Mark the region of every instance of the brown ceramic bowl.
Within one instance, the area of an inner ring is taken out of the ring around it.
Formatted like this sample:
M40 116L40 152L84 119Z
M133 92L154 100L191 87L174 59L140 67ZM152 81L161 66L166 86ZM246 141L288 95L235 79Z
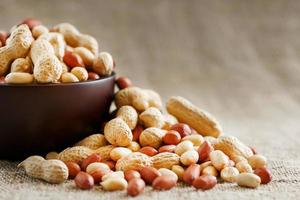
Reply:
M38 84L22 85L0 84L0 159L21 159L27 156L36 154L41 155L54 150L59 151L86 136L99 131L101 124L108 115L110 105L113 99L114 89L115 73L111 76L103 79L76 83L62 84Z

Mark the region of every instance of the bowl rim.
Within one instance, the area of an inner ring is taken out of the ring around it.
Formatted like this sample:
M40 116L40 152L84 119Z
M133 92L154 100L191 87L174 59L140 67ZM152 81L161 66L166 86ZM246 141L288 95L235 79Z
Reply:
M44 83L46 84L39 83L21 84L3 83L0 84L0 88L7 87L58 87L67 86L84 85L91 84L101 82L103 82L108 79L114 78L116 75L115 71L114 73L113 71L112 74L108 76L100 78L101 79L91 80L82 81L70 83Z

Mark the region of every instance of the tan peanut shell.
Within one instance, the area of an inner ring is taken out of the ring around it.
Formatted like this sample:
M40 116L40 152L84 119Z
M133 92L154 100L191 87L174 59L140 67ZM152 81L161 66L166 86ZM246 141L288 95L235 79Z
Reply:
M101 160L109 160L110 158L110 153L114 148L114 146L112 145L106 145L94 150L94 154L95 153L101 156Z
M64 150L58 154L58 159L64 162L70 161L78 163L81 163L85 158L94 153L93 150L88 148L89 147L79 146L74 146L76 147L71 147Z
M18 58L25 58L28 53L30 49L30 47L34 39L33 38L31 32L28 27L28 26L24 24L19 26L13 30L10 36L6 41L6 45L0 48L0 76L3 76L9 69L10 65L12 61Z
M159 148L162 144L162 139L163 137L166 133L167 132L163 130L158 128L152 127L154 128L148 128L143 131L140 136L139 139L141 146L150 146L154 148Z
M163 115L164 119L164 123L165 122L163 127L162 128L166 130L170 130L172 126L178 123L178 121L173 115L167 114L165 114Z
M44 180L50 183L61 183L66 180L67 180L68 176L68 169L67 167L62 161L53 159L51 160L46 160L43 158L39 156L31 156L19 164L18 167L23 167L25 170L28 176Z
M124 120L131 130L132 130L136 127L138 120L138 114L136 110L131 106L126 105L128 106L123 106L120 108L119 109L116 115L118 117Z
M211 136L218 137L222 132L221 128L218 122L208 113L204 111L197 107L189 101L187 100L182 97L176 96L178 97L172 97L168 100L167 105L167 111L171 114L175 116L178 120L179 121L187 124L193 128L200 134L201 134L205 136Z
M46 33L41 35L39 38L39 39L43 39L48 41L52 46L54 50L54 52L57 57L60 61L62 61L65 53L66 44L65 42L62 34L54 32L49 32L51 33Z
M222 151L228 156L234 160L235 157L237 156L241 156L247 158L253 155L253 153L251 149L236 138L232 136L220 136L217 140L215 144L214 143L214 147L216 150L220 150Z
M144 125L147 128L151 127L162 128L164 126L165 122L164 118L161 112L158 108L154 107L150 107L145 110L145 111L140 114L139 119L140 123Z
M95 58L93 62L93 71L100 75L101 76L109 76L113 71L114 66L114 62L112 56L107 52L100 52Z
M174 153L164 152L156 155L151 158L153 165L153 167L158 168L156 169L163 168L172 169L172 166L175 165L179 165L180 161L180 157L176 154Z
M142 153L138 152L134 152L118 160L116 164L116 170L121 171L135 170L139 170L144 167L147 166L151 166L152 164L150 157Z
M41 83L55 83L60 79L62 72L62 66L60 61L55 54L54 50L51 44L47 40L40 38L39 38L32 43L30 55L31 55L31 58L34 65L34 76L37 81Z
M110 144L120 146L128 146L132 140L133 136L131 130L127 124L126 125L125 121L120 118L116 118L111 120L105 125L104 132L104 134L106 139Z
M49 33L49 31L47 27L43 25L38 25L34 27L33 26L32 33L33 37L36 39L40 36L44 34Z
M137 87L128 87L117 92L115 96L115 101L117 108L119 108L125 105L130 105L134 107L137 111L142 112L146 110L146 109L150 107L154 107L161 108L162 103L160 98L158 94L153 91L149 90L142 89Z
M94 150L100 148L100 147L108 145L108 143L104 136L105 135L99 134L94 134L92 135L91 135L76 143L74 146L84 146Z
M78 47L74 48L74 53L78 54L82 59L85 65L86 66L91 67L93 64L93 60L95 59L95 55L88 49L84 47Z
M74 47L84 47L91 51L95 56L98 52L99 48L97 40L93 37L89 35L80 33L76 28L76 27L71 24L67 23L62 23L60 24L59 24L54 27L54 31L61 33L63 35L66 42L69 46Z
M32 69L33 69L32 63L29 57L25 57L27 58L19 58L15 59L11 65L11 70L9 71L14 72L21 72L32 73Z

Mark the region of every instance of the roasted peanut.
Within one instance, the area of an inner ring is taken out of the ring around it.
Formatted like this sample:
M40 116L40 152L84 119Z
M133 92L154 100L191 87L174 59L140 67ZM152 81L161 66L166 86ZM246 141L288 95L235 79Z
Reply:
M87 166L91 164L91 163L100 162L101 160L101 156L95 153L93 154L92 154L87 157L82 161L81 168L83 171L86 171Z
M162 143L162 139L165 134L165 131L161 129L153 127L154 128L148 128L143 131L140 136L139 139L141 146L150 146L154 148L158 148L160 147Z
M133 152L127 156L123 157L117 161L116 166L116 170L120 170L124 171L131 170L139 170L144 167L147 166L151 166L152 164L152 160L146 155L142 153L138 152Z
M184 172L184 168L182 166L178 165L173 165L172 167L172 171L176 174L179 180L182 180L183 178Z
M200 135L187 135L189 136L184 136L186 137L182 138L182 141L188 140L192 142L194 146L200 146L204 141L203 137Z
M176 154L175 153L163 152L164 153L160 153L154 156L153 156L151 160L152 160L153 166L154 167L158 169L160 168L164 168L171 169L173 165L178 165L180 161L180 157Z
M200 176L200 166L197 164L193 164L189 166L184 172L183 177L183 181L188 184L191 185L192 185L193 181Z
M128 155L132 153L132 151L130 149L122 147L117 147L113 149L110 153L110 158L115 161L117 161L123 157Z
M178 177L176 173L169 169L164 168L161 168L157 170L161 173L162 176L168 176L173 178L177 181L176 182L178 181Z
M153 156L157 154L158 152L155 148L148 146L146 146L142 148L138 151L145 154L149 156Z
M203 176L198 177L194 180L192 185L196 188L198 189L207 190L212 188L217 184L217 180L215 176L205 175L201 175Z
M160 176L155 179L152 184L153 189L158 190L168 190L174 187L175 185L176 187L176 183L177 183L175 179L174 178L169 176L163 176L165 175L161 176Z
M162 139L164 140L162 141L166 144L172 145L176 145L181 141L181 137L179 133L177 131L171 130L167 132Z
M239 172L237 168L233 167L227 167L223 168L220 174L222 179L225 181L230 182L236 182L236 178L239 174Z
M36 178L44 180L50 183L61 183L67 179L68 177L68 169L66 165L62 161L53 159L51 160L45 160L43 157L39 156L30 156L18 165L18 167L23 167L25 170L27 175Z
M199 158L200 162L202 162L208 159L209 158L209 154L214 150L212 146L208 141L204 141L198 149Z
M167 105L167 111L171 114L175 116L179 121L185 123L189 125L193 128L199 133L206 136L207 135L217 137L222 133L222 130L219 124L211 115L197 107L187 100L182 97L172 97L168 100Z
M16 84L28 84L33 83L34 79L33 75L25 72L13 72L9 73L5 78L5 82L7 83Z
M257 154L252 156L251 155L248 159L248 162L253 169L264 167L267 165L267 160L264 156Z
M118 87L120 90L128 87L132 86L132 83L130 79L126 77L120 77L116 79L116 83Z
M62 74L61 79L62 83L70 83L79 82L79 80L74 74L67 72Z
M90 174L91 174L95 171L100 169L101 171L106 172L103 174L105 174L111 171L109 166L107 164L100 162L92 162L94 163L90 163L86 168L86 172Z
M255 188L259 186L261 181L260 177L252 173L242 173L238 175L236 181L237 179L237 183L239 186L246 187Z
M81 168L80 167L77 163L69 161L65 163L68 168L69 175L68 177L72 179L73 178L81 171Z
M190 141L183 141L181 142L177 145L175 149L175 153L180 156L185 152L189 150L194 150L193 145L194 144Z
M216 169L220 171L221 170L225 167L228 166L229 162L229 160L228 156L223 153L223 152L219 150L214 150L216 151L212 151L209 155L210 161L211 159L212 164Z
M109 191L124 190L126 189L128 185L127 181L123 178L110 178L108 179L107 179L102 182L101 181L101 186L102 186L104 190Z
M161 112L158 108L154 107L150 107L145 110L145 111L140 114L139 119L140 123L144 125L147 128L152 127L161 128L163 127L165 122L164 119L164 118Z
M201 171L201 175L209 175L217 177L219 173L218 173L217 169L213 166L208 166L204 167Z
M161 173L156 169L152 167L143 167L140 171L141 176L146 183L148 184L152 184L152 183L156 177L157 178L159 176L161 176Z
M272 179L272 174L270 170L269 169L265 167L260 167L262 168L256 168L254 172L254 174L255 174L261 178L261 184L265 184L269 183Z
M247 161L241 161L236 164L236 168L238 169L240 173L253 173L252 167L249 165Z
M78 188L83 189L91 189L94 185L94 181L93 177L89 174L84 172L79 172L76 176L74 180L75 183Z
M196 164L198 162L199 156L198 152L194 150L189 150L185 152L181 155L180 160L183 165L188 166L192 164Z
M127 170L129 171L125 171L124 174L125 178L128 182L132 179L137 178L141 178L141 176L139 172L135 170Z
M163 145L165 146L161 146L158 151L160 152L158 153L167 152L174 153L175 151L176 146L174 145Z
M86 69L82 67L74 67L73 69L72 67L71 73L76 76L79 81L86 81L88 78L88 73Z
M138 114L136 110L131 106L122 106L118 111L116 115L116 117L118 117L124 120L131 130L132 130L136 127L138 120Z
M184 137L191 134L191 129L187 124L181 123L176 123L178 124L173 124L175 125L171 126L171 130L177 131L181 136L182 137Z
M132 196L136 196L143 192L145 187L145 182L140 178L132 178L134 179L130 179L129 183L128 181L128 186L127 191L128 195Z
M105 137L110 144L121 146L128 146L132 140L132 133L130 128L126 123L125 121L120 118L115 118L110 121L105 125L104 132Z

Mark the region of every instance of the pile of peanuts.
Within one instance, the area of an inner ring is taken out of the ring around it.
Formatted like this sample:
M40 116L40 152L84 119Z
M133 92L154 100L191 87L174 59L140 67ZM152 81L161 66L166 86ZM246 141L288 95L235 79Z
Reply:
M201 109L183 97L177 96L169 98L166 104L167 112L163 112L163 106L160 95L154 91L133 86L132 82L127 77L120 77L115 81L120 90L115 94L114 101L116 109L110 113L110 119L104 123L102 130L83 139L72 146L60 152L49 152L44 158L36 155L29 157L17 166L23 168L30 177L41 179L50 183L61 183L69 179L74 179L74 185L81 189L90 189L99 184L105 191L127 190L128 195L136 196L143 192L147 184L155 190L171 190L179 181L198 189L207 190L212 188L219 182L231 182L243 187L255 188L262 184L268 184L273 177L267 166L267 159L253 148L246 145L235 137L224 134L219 123L212 115ZM69 54L78 55L73 52L67 51L64 57ZM76 46L81 43L84 47L84 42L71 45ZM67 45L69 39L64 35ZM66 64L68 59L64 59Z
M110 53L104 52L99 52L99 47L98 43L94 37L79 32L76 27L68 23L61 23L49 29L36 19L25 19L20 24L13 26L9 32L4 31L0 31L0 83L17 84L44 83L71 83L99 79L111 75L115 65L114 61Z

